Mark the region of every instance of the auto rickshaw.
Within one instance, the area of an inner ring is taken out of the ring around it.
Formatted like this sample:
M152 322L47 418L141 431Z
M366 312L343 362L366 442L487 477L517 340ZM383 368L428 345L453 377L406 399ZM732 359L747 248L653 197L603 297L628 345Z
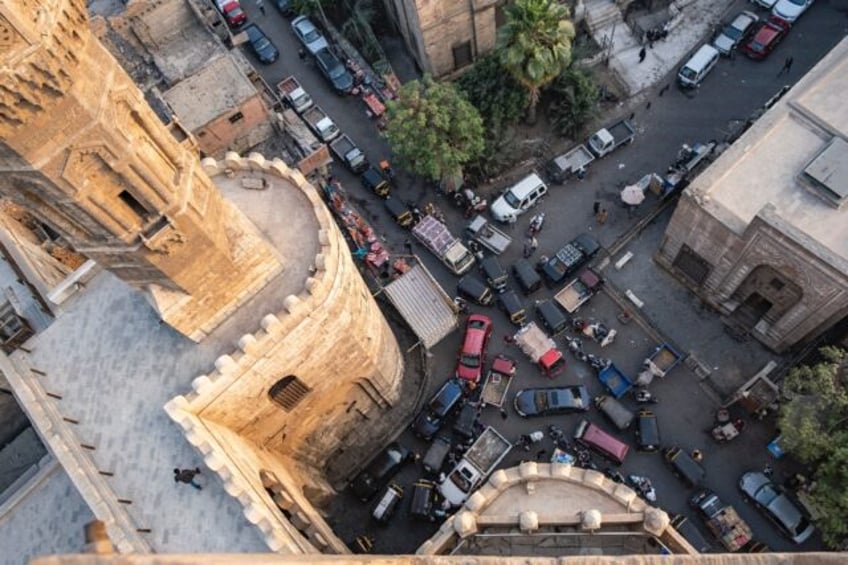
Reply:
M413 215L409 207L400 200L396 198L386 197L384 203L385 207L389 214L396 223L402 227L409 228L413 223Z
M502 292L507 288L508 274L495 256L489 256L480 261L480 267L490 287L497 292Z
M363 186L367 189L372 191L379 196L383 198L388 198L390 191L390 185L388 181L381 172L372 166L369 166L361 176L360 179Z
M461 279L457 285L457 293L462 297L484 306L491 305L493 298L493 294L490 288L476 277L470 276L466 276Z
M526 322L526 312L522 302L514 290L508 289L498 295L498 307L505 312L513 324L520 326Z

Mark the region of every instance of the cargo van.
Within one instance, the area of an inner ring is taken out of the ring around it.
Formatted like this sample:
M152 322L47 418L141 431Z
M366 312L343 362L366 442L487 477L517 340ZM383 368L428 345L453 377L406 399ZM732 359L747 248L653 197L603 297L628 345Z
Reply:
M520 259L512 267L514 277L524 295L529 295L539 290L542 286L542 280L540 276L533 266L525 259Z
M587 447L592 449L618 466L623 463L630 449L628 445L588 421L584 419L579 424L574 435L575 440Z
M695 88L699 86L702 81L715 65L720 57L719 51L711 45L703 45L698 50L680 69L678 75L678 81L680 85L685 88Z
M695 461L687 451L679 447L672 447L665 450L665 458L671 467L674 474L690 487L698 487L702 486L705 478L705 470L699 463Z
M687 540L692 547L700 553L707 553L712 552L713 548L700 530L683 515L675 515L671 521L671 526Z
M493 216L496 220L506 223L513 223L517 221L518 216L537 204L548 191L548 187L537 174L532 173L513 186L506 190L492 205L490 209Z

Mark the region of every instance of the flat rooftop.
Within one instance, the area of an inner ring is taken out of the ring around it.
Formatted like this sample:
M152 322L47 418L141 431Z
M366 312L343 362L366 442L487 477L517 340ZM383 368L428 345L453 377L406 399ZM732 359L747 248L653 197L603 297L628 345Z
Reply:
M257 94L253 85L239 69L230 56L222 55L191 76L181 81L162 95L175 112L183 126L190 131L194 131L230 110L238 108L241 103Z
M143 295L105 271L96 276L49 327L26 343L30 354L19 350L12 357L13 361L24 361L45 374L39 378L45 390L62 397L54 402L63 416L79 421L71 427L81 442L96 447L89 455L99 470L114 473L107 478L116 497L133 501L125 508L138 527L152 529L143 535L156 553L260 553L269 551L260 532L243 516L241 504L226 492L211 471L200 475L206 483L202 491L174 482L173 468L205 467L198 453L185 439L183 432L162 409L169 400L190 390L193 379L212 370L218 356L232 353L240 336L258 331L263 316L281 311L285 296L300 293L319 248L318 224L307 196L287 180L258 170L244 170L227 179L223 174L214 178L227 198L248 215L281 255L285 270L198 345L160 322ZM32 515L25 520L13 520L1 525L0 548L15 548L7 558L19 564L26 553L2 540L42 536L46 538L67 519L63 509L69 489L64 489L31 508ZM268 185L264 191L246 188L264 179Z
M844 165L834 167L833 155L838 155L841 139L848 139L848 106L844 102L844 92L848 91L848 40L843 40L692 184L688 190L709 197L705 207L737 233L741 233L764 206L771 204L782 220L820 244L841 259L848 262L848 200L839 210L823 196L810 180L814 178L829 183L833 192L848 195L848 187L840 185L846 181Z

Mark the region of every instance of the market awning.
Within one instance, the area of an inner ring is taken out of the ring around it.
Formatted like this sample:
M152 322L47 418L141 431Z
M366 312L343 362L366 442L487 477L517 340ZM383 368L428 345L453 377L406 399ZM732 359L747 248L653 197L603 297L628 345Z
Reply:
M430 349L458 327L458 320L453 301L424 267L419 264L383 288L389 299L417 336L426 349Z

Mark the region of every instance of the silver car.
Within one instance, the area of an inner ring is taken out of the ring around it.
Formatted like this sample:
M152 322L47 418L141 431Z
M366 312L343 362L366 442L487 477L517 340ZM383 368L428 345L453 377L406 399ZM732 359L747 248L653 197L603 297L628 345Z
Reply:
M801 544L809 538L815 530L813 526L793 501L782 492L763 472L747 472L739 479L739 487L742 492L755 503L758 508L779 527L784 534L797 544Z
M744 11L740 13L727 25L723 29L713 41L713 46L723 55L729 55L753 31L755 25L759 20L757 15L749 11Z
M319 50L328 48L328 43L318 28L305 16L299 16L293 20L291 24L293 32L306 49L314 56Z

